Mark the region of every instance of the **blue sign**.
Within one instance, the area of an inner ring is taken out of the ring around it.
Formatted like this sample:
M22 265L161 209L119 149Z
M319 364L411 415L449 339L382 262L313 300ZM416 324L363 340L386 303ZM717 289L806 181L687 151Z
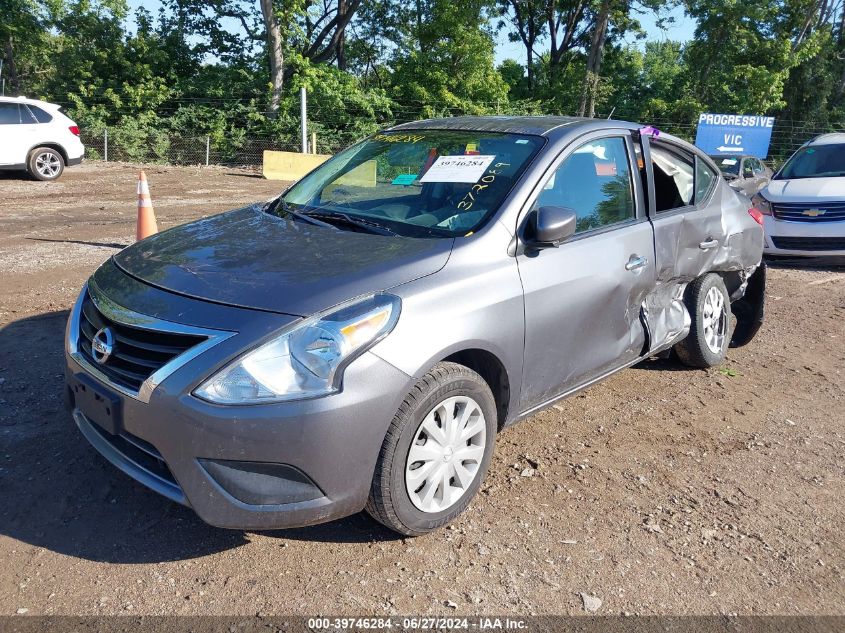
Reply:
M749 155L763 159L767 157L775 117L748 115L718 114L703 113L699 116L695 145L708 154L715 155Z

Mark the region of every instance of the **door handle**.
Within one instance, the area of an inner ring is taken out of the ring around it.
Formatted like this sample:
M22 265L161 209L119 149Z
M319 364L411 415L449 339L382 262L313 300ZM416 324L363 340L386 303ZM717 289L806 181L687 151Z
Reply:
M702 250L708 250L717 247L719 243L718 240L713 239L709 239L704 241L699 244L699 248Z
M647 261L645 257L633 255L631 257L625 265L625 269L628 271L636 270L642 268L646 265Z

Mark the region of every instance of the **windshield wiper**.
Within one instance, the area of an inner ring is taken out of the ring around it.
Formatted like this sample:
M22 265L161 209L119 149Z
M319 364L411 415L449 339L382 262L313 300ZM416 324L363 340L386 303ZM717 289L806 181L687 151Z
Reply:
M278 216L277 210L281 208L282 212L295 218L313 225L331 228L336 228L328 223L301 212L293 210L281 197L275 201L270 203L265 207L265 211L270 212Z
M363 229L368 232L388 236L397 236L397 233L380 223L345 213L336 211L316 210L310 210L302 214L307 217L324 219L330 222L335 222L339 221L348 225L357 227Z

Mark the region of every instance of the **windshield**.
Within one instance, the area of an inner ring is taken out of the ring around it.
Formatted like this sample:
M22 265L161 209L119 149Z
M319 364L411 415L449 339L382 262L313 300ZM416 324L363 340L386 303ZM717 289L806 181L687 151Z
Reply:
M740 162L740 158L714 156L710 156L717 165L723 174L739 175Z
M512 134L438 130L412 130L378 134L338 154L293 186L282 198L282 203L269 208L278 215L289 211L329 221L345 216L346 224L377 226L398 235L419 237L467 235L481 227L494 213L544 142L542 137Z
M845 144L828 144L805 147L798 150L787 162L776 177L777 180L790 179L811 178L845 176Z

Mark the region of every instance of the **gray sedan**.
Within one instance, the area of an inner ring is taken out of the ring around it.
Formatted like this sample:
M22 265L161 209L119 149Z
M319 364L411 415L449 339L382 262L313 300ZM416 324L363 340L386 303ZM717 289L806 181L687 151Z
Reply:
M202 519L216 526L246 529L294 527L327 521L366 509L377 520L399 533L417 536L449 523L467 507L483 482L499 431L562 399L648 357L672 355L693 368L721 364L729 346L749 343L762 322L764 287L762 216L723 181L713 160L681 140L632 123L554 117L435 119L401 125L374 135L335 156L288 189L279 198L170 229L123 250L98 269L82 291L70 317L66 337L68 407L83 436L114 465L157 492L194 509Z
M710 155L711 158L719 168L724 177L733 188L750 197L757 193L767 185L771 179L773 174L772 170L756 157L743 155Z

